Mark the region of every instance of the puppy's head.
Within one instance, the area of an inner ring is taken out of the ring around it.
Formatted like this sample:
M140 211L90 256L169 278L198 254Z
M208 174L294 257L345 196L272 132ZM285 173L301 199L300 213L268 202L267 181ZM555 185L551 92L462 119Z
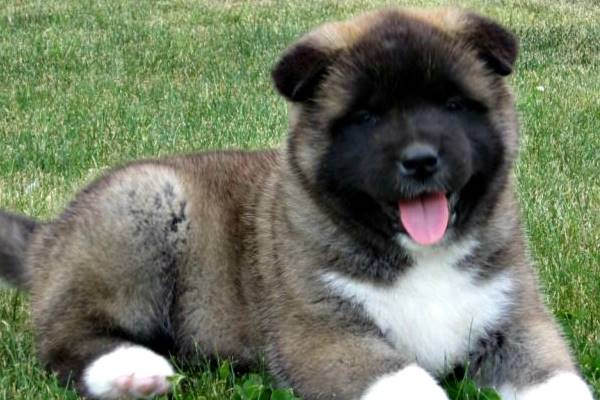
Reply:
M512 97L504 79L512 72L517 53L517 42L512 34L496 23L484 17L455 10L386 10L363 15L349 21L326 24L309 33L287 49L272 72L276 88L290 103L290 132L287 150L289 164L309 191L315 194L331 215L345 222L391 238L403 233L421 245L434 244L453 234L460 234L485 221L504 186L517 148L517 130Z

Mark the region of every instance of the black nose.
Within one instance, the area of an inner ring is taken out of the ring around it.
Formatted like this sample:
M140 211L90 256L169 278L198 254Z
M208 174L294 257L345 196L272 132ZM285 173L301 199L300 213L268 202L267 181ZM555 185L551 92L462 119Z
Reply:
M434 174L439 168L440 161L437 151L429 145L417 144L413 144L408 147L402 152L399 164L402 175L409 177L416 177L425 178Z

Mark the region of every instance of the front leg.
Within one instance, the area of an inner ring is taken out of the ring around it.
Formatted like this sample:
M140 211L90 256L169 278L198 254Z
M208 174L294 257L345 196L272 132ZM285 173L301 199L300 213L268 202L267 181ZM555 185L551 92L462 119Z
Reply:
M422 399L447 400L448 398L444 390L440 387L432 376L422 368L415 364L411 364L402 368L398 371L377 378L360 398L362 400Z
M494 383L503 400L557 400L561 399L576 400L593 400L590 389L578 373L571 358L566 342L560 333L560 329L546 310L538 302L536 308L517 314L513 322L500 336L500 347L490 355L479 372L480 377L484 377L485 384Z
M560 400L564 399L575 400L593 400L590 390L581 377L576 373L572 371L560 371L555 373L543 382L518 389L509 384L500 388L499 390L503 400Z
M347 400L410 400L414 399L447 400L447 395L430 374L416 364L410 364L392 347L374 332L359 329L337 326L331 321L316 320L307 315L301 316L290 316L287 321L278 325L271 333L270 344L267 354L270 368L283 384L294 386L296 392L306 400L342 399Z

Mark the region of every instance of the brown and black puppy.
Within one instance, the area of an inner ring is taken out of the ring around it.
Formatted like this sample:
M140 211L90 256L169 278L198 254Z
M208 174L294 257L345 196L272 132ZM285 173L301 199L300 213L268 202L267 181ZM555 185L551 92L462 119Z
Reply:
M271 373L306 399L446 399L435 379L460 366L481 384L495 386L505 399L592 399L591 393L578 374L561 333L542 303L520 225L511 172L518 145L518 129L512 96L504 77L512 72L518 45L512 34L487 18L454 10L397 10L391 9L321 26L290 47L272 71L276 88L289 102L290 125L288 139L281 148L262 152L221 152L139 162L116 169L83 190L57 220L44 224L8 214L0 214L0 267L7 278L30 291L39 354L42 362L64 379L73 378L81 392L92 398L144 397L168 391L173 370L164 354L193 363L197 347L207 354L231 357L247 365L265 354Z

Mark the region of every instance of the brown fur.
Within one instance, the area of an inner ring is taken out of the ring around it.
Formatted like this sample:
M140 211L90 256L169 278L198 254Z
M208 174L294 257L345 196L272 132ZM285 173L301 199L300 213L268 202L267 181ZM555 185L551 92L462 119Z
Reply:
M349 50L364 43L376 26L405 21L439 33L456 57L456 78L492 111L492 124L502 135L506 154L493 190L498 195L482 205L487 211L470 228L483 244L463 265L478 271L482 281L509 269L518 285L514 306L489 337L481 338L481 352L469 355L472 375L483 385L510 382L518 387L541 381L554 371L574 369L567 347L538 295L536 279L526 253L510 171L518 147L517 124L512 95L501 75L513 68L517 45L506 32L488 20L454 10L385 10L342 22L329 23L306 35L286 51L274 72L275 84L290 101L290 134L287 143L274 151L211 153L140 162L114 170L85 189L57 220L38 229L31 240L26 265L31 274L32 310L40 359L65 379L72 373L77 381L88 362L122 343L140 343L193 362L196 346L207 354L231 357L249 366L264 353L271 373L306 399L356 399L380 375L399 370L411 360L392 346L360 308L328 291L320 279L323 271L333 270L387 286L412 264L409 256L396 244L365 235L324 205L319 189L319 167L331 141L313 122L334 120L347 111L354 88L348 82Z

